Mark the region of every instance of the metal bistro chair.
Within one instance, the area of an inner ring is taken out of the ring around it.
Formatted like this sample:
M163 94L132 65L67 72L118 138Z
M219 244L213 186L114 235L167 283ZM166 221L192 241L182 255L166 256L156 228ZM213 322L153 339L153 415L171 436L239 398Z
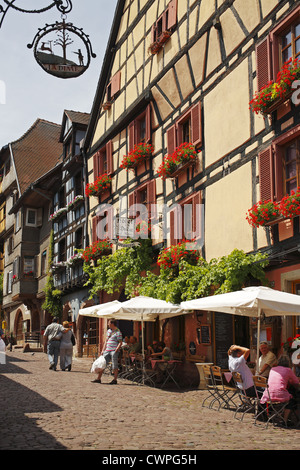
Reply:
M211 366L212 376L216 392L219 398L219 409L224 404L224 408L230 408L230 403L236 410L237 406L233 399L238 393L236 388L224 384L223 376L221 367L217 366Z
M220 402L219 395L215 388L214 381L212 375L211 366L209 365L205 365L205 363L202 367L206 390L208 392L208 396L204 399L202 403L202 407L206 406L206 401L211 400L208 406L211 409L216 401L219 403L219 409L220 407Z
M254 376L253 378L255 389L264 389L267 393L268 398L265 404L260 404L259 402L259 407L260 411L256 415L255 419L255 423L260 418L266 419L266 429L271 421L274 424L278 424L282 423L287 428L287 423L284 418L284 414L287 404L288 406L288 402L283 402L273 401L270 396L269 389L267 381L267 378L260 376Z
M248 412L252 412L256 413L257 406L258 400L258 396L252 397L247 396L245 390L243 381L240 373L236 372L232 372L233 379L240 399L241 403L236 409L234 417L236 418L238 413L242 411L242 414L240 420L242 421L244 417L244 415Z

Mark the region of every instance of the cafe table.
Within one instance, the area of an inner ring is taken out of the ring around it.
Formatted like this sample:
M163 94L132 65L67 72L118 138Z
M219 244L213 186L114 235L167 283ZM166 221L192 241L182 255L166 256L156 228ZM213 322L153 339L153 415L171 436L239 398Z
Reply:
M168 381L173 381L176 386L180 389L180 387L176 379L175 378L175 373L176 369L179 364L182 364L182 361L174 360L166 360L150 359L153 370L156 366L160 367L164 375L164 380L161 386L161 388L165 388L164 387Z

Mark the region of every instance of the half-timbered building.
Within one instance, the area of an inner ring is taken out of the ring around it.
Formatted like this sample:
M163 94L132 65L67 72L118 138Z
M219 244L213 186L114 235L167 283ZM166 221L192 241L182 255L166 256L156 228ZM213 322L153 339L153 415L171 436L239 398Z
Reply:
M169 229L165 238L160 232L152 244L158 247L173 244L179 239L177 209L188 205L192 207L190 231L195 235L195 221L199 218L204 234L196 233L200 241L201 255L208 260L229 254L236 248L249 253L260 251L267 253L270 262L268 275L275 288L297 293L300 285L299 230L298 216L281 219L265 227L250 226L246 219L247 211L263 198L278 202L299 185L299 109L290 97L278 101L266 112L257 115L249 105L256 92L273 80L287 60L297 58L300 52L300 8L298 0L119 0L97 88L83 149L87 158L88 183L92 183L104 175L110 176L110 187L90 198L89 232L92 240L98 240L97 225L102 216L100 209L105 204L112 206L116 217L130 219L136 215L129 212L133 204L144 204L150 212L152 204L166 205L171 209ZM170 333L187 344L187 358L198 360L203 356L208 360L215 360L217 347L225 363L228 359L221 343L216 345L215 315L204 314L197 316L189 315L171 320L165 331L165 340ZM296 333L297 326L288 320L266 323L262 333L275 351L279 351L281 338ZM249 346L255 346L255 324L230 318L222 321L234 342L244 341ZM172 154L187 142L196 150L197 158L172 168L162 167L165 157ZM211 325L212 339L203 344L197 335L197 329L201 323ZM148 150L142 160L137 156L139 143ZM198 214L204 207L203 218Z

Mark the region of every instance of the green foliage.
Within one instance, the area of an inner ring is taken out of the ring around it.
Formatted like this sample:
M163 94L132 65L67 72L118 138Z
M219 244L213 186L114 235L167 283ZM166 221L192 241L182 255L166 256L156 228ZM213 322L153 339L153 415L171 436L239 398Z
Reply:
M152 253L151 240L147 239L143 240L139 239L139 246L131 246L118 249L115 253L103 257L97 261L97 266L95 267L85 264L83 269L89 276L89 280L86 285L91 286L90 293L91 298L102 290L110 294L117 292L124 286L125 288L125 294L129 297L133 296L135 288L141 281L141 273L151 268L152 260ZM128 239L128 244L132 241Z
M45 300L42 306L42 308L50 313L54 317L60 317L62 313L62 302L61 298L62 294L62 291L55 289L53 275L51 272L51 267L53 260L53 249L54 243L53 230L50 235L49 247L48 268L47 280L45 290Z
M142 283L138 291L140 295L151 296L175 303L216 294L224 293L238 290L247 285L250 285L257 281L264 286L268 284L264 269L268 263L265 256L259 253L254 255L247 255L243 251L235 249L230 255L207 262L202 258L199 259L197 265L193 266L184 261L180 265L178 275L175 275L170 272L160 272L159 276L152 273L147 273L147 277L142 279Z

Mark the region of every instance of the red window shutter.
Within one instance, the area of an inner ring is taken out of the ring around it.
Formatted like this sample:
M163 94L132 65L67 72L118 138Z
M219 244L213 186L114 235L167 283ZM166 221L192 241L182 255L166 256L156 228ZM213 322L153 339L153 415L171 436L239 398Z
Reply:
M131 218L135 217L136 216L136 212L134 207L133 207L136 203L136 191L133 191L133 192L129 194L128 199L128 217Z
M135 121L134 121L129 124L129 151L133 150L134 146L136 142L135 141Z
M170 29L171 29L176 26L177 22L177 0L171 0L168 7L168 21L167 28Z
M147 186L147 190L148 208L148 214L149 218L151 218L155 216L155 209L152 207L150 206L156 204L156 180L154 179L150 181Z
M170 243L171 245L175 245L179 243L182 239L182 222L183 218L182 213L182 207L178 205L171 211L170 212Z
M271 53L270 38L269 35L266 39L256 46L257 73L258 91L259 91L269 83L272 79L271 58Z
M97 152L93 157L93 165L94 179L96 180L98 178L100 170L100 156L101 156L100 152Z
M149 104L146 109L146 143L150 143L151 141L151 132L152 128L151 123L151 105Z
M191 124L192 138L192 142L194 146L201 146L202 142L202 129L201 108L201 102L200 102L191 109Z
M94 217L92 220L92 243L96 242L98 238L97 237L97 229L98 217Z
M107 173L108 175L112 174L114 170L113 165L113 144L111 140L106 144L106 148L107 166Z
M259 167L260 189L260 197L261 201L272 200L274 199L274 174L273 155L272 148L270 147L265 150L259 154Z
M120 91L121 83L121 72L119 71L112 77L111 82L111 97L113 97Z
M174 125L169 129L167 131L167 148L168 154L172 154L175 150L176 146L176 126Z

